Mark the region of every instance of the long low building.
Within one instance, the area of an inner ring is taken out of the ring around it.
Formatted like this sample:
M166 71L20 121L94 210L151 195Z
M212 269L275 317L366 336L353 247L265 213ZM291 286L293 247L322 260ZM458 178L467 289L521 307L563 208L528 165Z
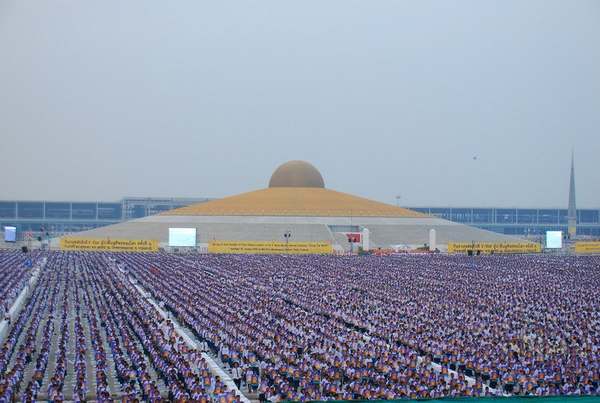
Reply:
M400 246L424 246L430 242L430 230L435 230L436 244L442 249L450 242L514 242L518 239L403 208L332 190L326 188L322 175L315 167L305 161L290 161L277 168L271 177L267 188L179 208L159 214L78 233L78 237L96 239L127 239L158 240L161 246L169 246L169 228L196 228L196 245L202 246L212 241L307 241L331 243L338 250L351 248L348 238L358 233L362 235L361 243L368 248L386 248Z

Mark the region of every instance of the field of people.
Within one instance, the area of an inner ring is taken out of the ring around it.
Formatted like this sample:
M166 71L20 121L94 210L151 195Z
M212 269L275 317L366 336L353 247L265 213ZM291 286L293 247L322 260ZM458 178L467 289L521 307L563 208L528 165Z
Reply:
M310 400L430 398L466 396L555 395L600 395L600 257L520 256L480 256L410 255L383 257L199 255L56 252L40 252L30 255L6 251L0 253L0 303L5 316L23 291L27 295L18 314L9 321L0 352L0 401L65 400L187 401Z

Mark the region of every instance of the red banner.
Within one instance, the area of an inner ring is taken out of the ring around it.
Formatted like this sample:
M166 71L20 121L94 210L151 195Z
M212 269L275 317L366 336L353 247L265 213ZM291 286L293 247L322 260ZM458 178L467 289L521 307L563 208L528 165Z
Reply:
M361 241L361 234L359 233L346 233L346 235L348 239L349 242L356 243L360 243Z

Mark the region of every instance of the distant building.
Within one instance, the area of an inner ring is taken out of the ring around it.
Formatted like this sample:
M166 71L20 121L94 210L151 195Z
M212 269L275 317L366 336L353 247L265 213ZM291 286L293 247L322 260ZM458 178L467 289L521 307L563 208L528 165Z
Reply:
M449 220L508 235L525 236L543 235L547 230L562 230L566 235L568 231L569 219L568 209L552 208L516 208L496 207L492 208L474 207L410 207L410 209ZM600 237L600 209L576 209L576 227L577 235Z
M210 200L209 198L149 198L127 197L118 202L95 201L88 202L62 201L0 201L0 232L4 226L15 226L17 230L17 239L22 241L28 232L35 238L48 232L51 237L93 229L133 219L156 214L173 209Z

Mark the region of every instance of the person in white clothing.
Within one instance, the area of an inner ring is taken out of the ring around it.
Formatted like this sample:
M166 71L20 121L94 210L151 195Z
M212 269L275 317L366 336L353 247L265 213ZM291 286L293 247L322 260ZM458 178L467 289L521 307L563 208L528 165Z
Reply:
M233 367L231 371L232 378L234 382L238 389L241 389L241 383L243 370L239 367L239 362L233 362Z

